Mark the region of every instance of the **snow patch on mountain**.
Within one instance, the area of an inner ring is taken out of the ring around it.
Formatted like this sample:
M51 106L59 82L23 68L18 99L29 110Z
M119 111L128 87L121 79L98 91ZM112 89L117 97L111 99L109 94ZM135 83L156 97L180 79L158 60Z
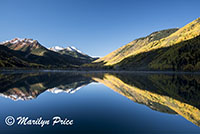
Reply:
M71 47L67 47L66 49L70 49L71 51L75 51L81 53L83 53L75 47L73 46L69 46Z
M59 46L55 46L47 49L57 52L64 49L64 48Z
M20 38L13 38L15 39L5 41L0 44L9 43L13 44L24 43L34 43L35 40L31 39L23 38L24 39Z
M64 48L59 46L55 46L47 49L57 52L63 50L65 50L73 52L77 52L83 54L85 54L80 51L80 50L73 46L71 46Z
M34 98L33 96L27 96L23 94L21 95L13 94L9 95L5 95L2 93L0 93L0 96L6 98L16 101L21 100L25 101L23 100L30 100Z
M79 90L80 89L86 85L82 85L82 86L76 88L72 88L66 89L56 87L46 90L48 91L55 94L62 93L68 93L72 94Z

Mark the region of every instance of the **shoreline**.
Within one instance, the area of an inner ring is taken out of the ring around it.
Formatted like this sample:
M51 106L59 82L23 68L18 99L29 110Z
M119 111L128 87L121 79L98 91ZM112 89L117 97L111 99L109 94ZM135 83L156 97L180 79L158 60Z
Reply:
M9 73L7 74L24 73L116 73L133 74L193 74L200 75L200 72L194 72L178 71L162 71L158 70L152 71L146 71L130 70L69 70L53 69L55 70L49 69L15 69L9 70L5 69L7 70L0 70L0 74L3 73L1 74L5 74Z

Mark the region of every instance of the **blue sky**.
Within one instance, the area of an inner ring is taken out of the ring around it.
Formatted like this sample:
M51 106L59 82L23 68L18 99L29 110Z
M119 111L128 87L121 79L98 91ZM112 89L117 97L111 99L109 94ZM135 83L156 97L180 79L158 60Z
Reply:
M170 28L181 27L199 17L200 17L200 0L123 0L0 0L0 41L9 40L16 37L23 38L31 38L37 40L46 47L49 47L57 45L64 47L73 45L82 51L93 56L103 56L120 47L137 38L145 36L155 31Z

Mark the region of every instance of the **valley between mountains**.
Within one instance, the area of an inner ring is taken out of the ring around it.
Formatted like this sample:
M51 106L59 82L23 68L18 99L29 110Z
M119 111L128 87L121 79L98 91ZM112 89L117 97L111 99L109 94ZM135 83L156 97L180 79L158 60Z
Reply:
M148 36L136 39L126 45L119 48L107 55L103 57L99 58L95 58L83 53L79 50L74 47L67 47L65 48L57 46L51 48L47 48L36 40L30 39L21 39L17 38L7 41L0 43L0 68L5 69L64 69L68 70L72 69L85 70L139 70L146 71L150 70L169 71L200 71L200 18L197 19L186 25L181 28L175 28L158 31L152 33Z

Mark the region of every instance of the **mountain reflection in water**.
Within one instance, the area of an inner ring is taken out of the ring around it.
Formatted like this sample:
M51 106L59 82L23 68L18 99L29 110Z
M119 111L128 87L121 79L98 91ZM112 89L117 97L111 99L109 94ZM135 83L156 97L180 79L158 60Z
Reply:
M81 87L90 83L94 81L90 77L86 77L81 74L75 73L22 73L16 74L1 74L0 77L0 85L1 87L0 91L2 96L5 96L14 100L19 100L17 99L26 100L36 98L38 95L47 90L52 92L55 93L62 92L73 93Z
M96 82L101 83L113 90L135 102L141 104L143 104L154 110L165 113L172 114L178 114L182 116L189 121L198 126L200 126L200 75L178 74L152 74L118 73L67 73L61 72L59 73L28 73L0 74L0 95L14 100L19 100L17 99L26 100L33 99L45 91L49 91L53 93L65 92L68 93L75 93L79 89L84 86L92 82Z

